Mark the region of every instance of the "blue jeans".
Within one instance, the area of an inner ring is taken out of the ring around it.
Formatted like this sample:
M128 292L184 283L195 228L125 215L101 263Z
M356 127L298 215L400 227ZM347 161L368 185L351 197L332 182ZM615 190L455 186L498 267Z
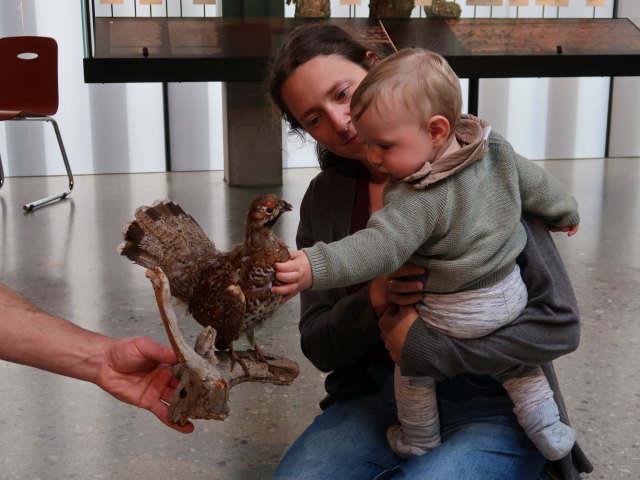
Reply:
M435 480L540 479L545 460L525 435L510 410L513 406L505 393L497 383L476 385L463 379L454 380L463 383L448 385L454 394L441 400L439 384L439 405L441 420L442 445L422 456L401 460L389 449L386 438L386 431L389 426L398 423L390 368L378 376L381 391L375 394L339 398L318 416L288 450L277 468L273 478L279 480L322 480L422 479ZM447 395L447 387L443 387L443 396Z

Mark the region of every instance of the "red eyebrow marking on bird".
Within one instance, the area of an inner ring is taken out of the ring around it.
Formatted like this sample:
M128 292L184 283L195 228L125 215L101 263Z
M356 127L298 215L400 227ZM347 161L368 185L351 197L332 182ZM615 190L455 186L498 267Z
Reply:
M271 202L268 202L263 205L268 208L269 207L274 207L276 206L275 203Z

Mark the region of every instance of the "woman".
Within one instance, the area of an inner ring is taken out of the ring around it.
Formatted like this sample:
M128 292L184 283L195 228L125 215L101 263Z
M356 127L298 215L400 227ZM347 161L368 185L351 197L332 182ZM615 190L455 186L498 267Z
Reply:
M317 368L330 373L325 384L329 396L320 403L323 411L286 453L273 478L338 479L409 478L451 479L542 479L545 460L527 439L512 412L513 405L504 390L486 374L517 365L543 364L559 405L564 406L550 361L577 348L580 333L575 299L561 261L545 227L531 218L523 221L530 242L518 261L529 293L529 304L521 316L508 327L480 340L456 340L426 328L411 305L418 300L422 284L404 277L423 273L418 266L406 265L395 273L360 286L323 291L306 291L301 294L302 314L300 324L302 351ZM273 63L270 85L271 97L293 129L308 132L318 143L318 154L322 171L311 183L302 202L297 240L298 249L319 241L332 242L365 226L371 212L380 208L386 179L366 164L366 148L351 124L349 106L351 95L378 57L356 38L338 27L325 24L298 29L285 41ZM399 363L405 375L429 375L439 380L437 389L443 444L430 453L403 461L392 453L386 441L386 429L397 422L393 392L393 360ZM577 444L570 456L547 466L562 478L579 478L579 471L591 471L591 466ZM562 420L566 423L566 411L562 410Z

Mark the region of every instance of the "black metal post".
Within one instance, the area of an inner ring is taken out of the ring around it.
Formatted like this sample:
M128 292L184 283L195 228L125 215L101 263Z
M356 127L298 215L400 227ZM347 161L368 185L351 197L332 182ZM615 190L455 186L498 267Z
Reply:
M468 93L468 113L475 116L478 116L479 90L479 78L469 78Z
M170 125L169 106L168 82L162 82L163 115L164 126L165 160L165 169L168 173L172 171L171 153Z
M91 0L85 0L85 9L84 13L85 17L85 40L87 48L87 54L89 58L93 58L92 36L94 24L92 20L94 17L95 13L90 6Z
M612 120L611 120L613 109L613 103L614 83L615 77L610 77L609 93L608 98L608 106L607 119L606 130L605 149L604 156L609 157L611 131Z
M610 147L611 130L613 107L613 97L614 93L615 77L610 77L609 93L608 98L607 122L606 126L605 149L604 155L606 159L609 157ZM613 7L612 18L618 18L618 0L614 0Z

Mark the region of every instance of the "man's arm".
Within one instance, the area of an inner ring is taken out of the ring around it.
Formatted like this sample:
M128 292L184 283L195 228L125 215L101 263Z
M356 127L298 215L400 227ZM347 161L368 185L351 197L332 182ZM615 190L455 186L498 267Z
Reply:
M47 314L6 286L0 283L0 359L29 366L94 383L121 401L149 410L168 426L186 434L194 430L192 424L181 426L167 421L168 409L167 402L178 383L171 373L170 365L177 361L171 348L157 343L146 337L115 339L84 329L66 320Z

